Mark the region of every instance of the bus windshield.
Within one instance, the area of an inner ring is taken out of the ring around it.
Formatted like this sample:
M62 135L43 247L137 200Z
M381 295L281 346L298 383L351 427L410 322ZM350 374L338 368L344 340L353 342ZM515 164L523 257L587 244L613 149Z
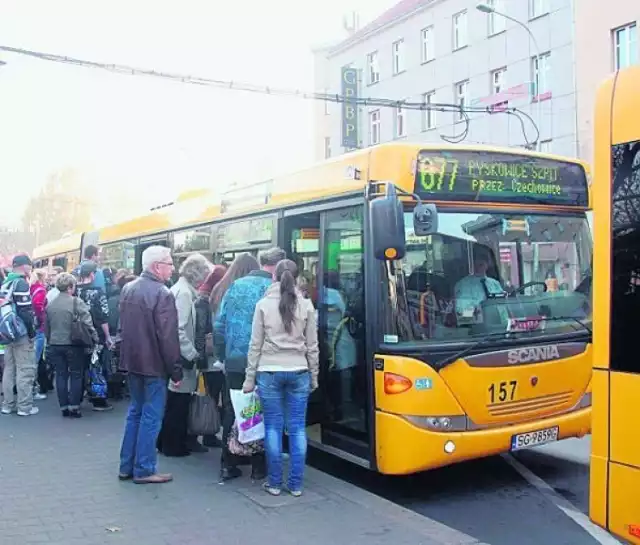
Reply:
M567 215L497 213L465 213L440 211L438 217L438 233L425 236L415 236L412 213L405 212L407 253L403 260L388 264L387 271L390 284L390 314L386 323L385 342L422 341L440 342L474 340L487 335L498 338L500 332L505 332L505 338L516 335L530 337L579 331L585 332L584 322L591 320L591 290L592 244L589 225L585 214Z

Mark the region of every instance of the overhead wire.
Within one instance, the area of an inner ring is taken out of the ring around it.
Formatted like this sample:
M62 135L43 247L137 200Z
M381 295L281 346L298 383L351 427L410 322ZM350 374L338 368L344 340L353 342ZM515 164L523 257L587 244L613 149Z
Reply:
M441 138L450 143L459 143L465 140L469 133L471 119L469 115L474 113L490 115L503 114L516 117L519 121L526 145L530 146L537 142L540 134L539 129L531 116L521 109L514 107L495 108L445 103L433 103L410 101L376 97L355 97L332 93L324 93L274 87L230 80L225 80L165 72L112 63L104 63L65 56L0 45L0 51L8 53L26 56L46 61L104 70L123 75L140 75L174 81L179 83L212 87L227 90L247 92L283 97L288 97L346 104L365 107L370 106L397 108L426 111L457 112L465 126L460 133L451 135L440 134ZM529 141L525 118L533 128L536 136L533 141Z

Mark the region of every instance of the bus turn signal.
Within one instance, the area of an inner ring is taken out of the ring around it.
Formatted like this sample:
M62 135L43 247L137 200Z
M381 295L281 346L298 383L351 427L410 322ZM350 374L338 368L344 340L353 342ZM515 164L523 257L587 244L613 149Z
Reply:
M406 377L397 374L391 373L384 373L384 390L386 394L399 394L404 392L408 390L412 387L412 381Z

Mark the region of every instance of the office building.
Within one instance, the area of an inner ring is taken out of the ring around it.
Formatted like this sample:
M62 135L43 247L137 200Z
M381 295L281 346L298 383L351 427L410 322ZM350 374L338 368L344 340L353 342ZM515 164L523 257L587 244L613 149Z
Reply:
M457 139L466 132L464 142L530 148L539 136L541 151L590 159L590 121L595 85L619 64L637 62L638 46L634 22L640 18L640 3L611 0L620 7L607 12L606 17L595 16L603 7L595 0L489 0L485 5L522 23L518 24L498 14L479 11L475 0L402 0L388 11L341 42L315 51L316 91L341 95L353 93L361 100L370 97L399 101L392 107L364 104L357 105L317 102L315 114L315 154L319 160L353 149L404 138L434 143ZM401 106L405 102L428 104L445 103L473 109L484 108L486 112L469 112L468 131L464 115L458 111L418 110ZM521 118L505 113L510 107L522 111Z

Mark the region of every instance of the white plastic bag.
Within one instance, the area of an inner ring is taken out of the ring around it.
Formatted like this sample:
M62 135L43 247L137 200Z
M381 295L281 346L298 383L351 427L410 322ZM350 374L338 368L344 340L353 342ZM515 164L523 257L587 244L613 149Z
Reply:
M245 444L264 439L265 435L264 420L260 400L255 391L249 393L245 393L241 390L235 390L231 389L230 394L238 430L238 442Z

